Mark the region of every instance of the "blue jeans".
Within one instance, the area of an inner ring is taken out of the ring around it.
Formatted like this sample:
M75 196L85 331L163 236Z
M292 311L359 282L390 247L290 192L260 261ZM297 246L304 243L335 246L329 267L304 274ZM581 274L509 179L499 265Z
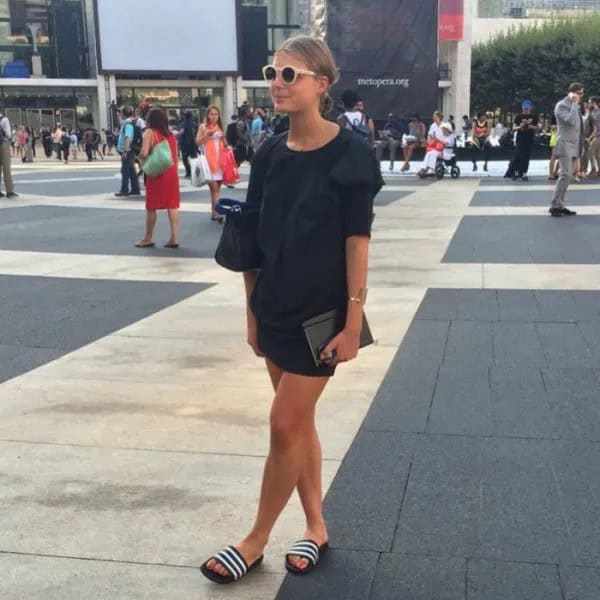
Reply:
M131 182L131 194L140 194L139 181L135 172L134 163L135 156L133 152L129 151L122 159L121 174L122 176L121 193L125 194L129 194L129 185Z

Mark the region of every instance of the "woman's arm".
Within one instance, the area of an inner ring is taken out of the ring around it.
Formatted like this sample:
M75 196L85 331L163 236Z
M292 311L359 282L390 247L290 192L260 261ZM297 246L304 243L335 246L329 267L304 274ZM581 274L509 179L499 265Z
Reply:
M139 156L140 160L145 160L149 155L152 148L153 142L153 131L150 129L145 129L143 136L143 141L141 150Z
M349 297L345 329L359 337L362 327L362 318L367 286L368 252L370 239L366 236L352 236L346 239L346 264L348 295ZM361 302L356 302L357 298Z
M199 128L196 137L196 146L200 146L204 145L208 137L208 136L205 125L203 123Z

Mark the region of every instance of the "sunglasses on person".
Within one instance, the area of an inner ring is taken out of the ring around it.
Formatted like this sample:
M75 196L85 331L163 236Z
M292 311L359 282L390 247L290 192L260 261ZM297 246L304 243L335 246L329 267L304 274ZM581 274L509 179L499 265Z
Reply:
M279 74L284 84L289 85L293 85L301 75L314 76L318 75L314 72L309 70L302 69L292 66L275 67L274 65L265 65L262 69L263 76L266 82L274 82Z

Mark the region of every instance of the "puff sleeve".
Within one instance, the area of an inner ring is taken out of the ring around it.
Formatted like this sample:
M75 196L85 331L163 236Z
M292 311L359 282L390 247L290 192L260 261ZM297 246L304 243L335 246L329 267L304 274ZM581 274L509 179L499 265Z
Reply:
M381 174L379 165L371 148L360 139L351 139L346 151L340 158L332 170L330 176L334 182L340 189L342 213L342 230L345 238L352 236L370 236L373 216L373 203L376 196L384 184Z

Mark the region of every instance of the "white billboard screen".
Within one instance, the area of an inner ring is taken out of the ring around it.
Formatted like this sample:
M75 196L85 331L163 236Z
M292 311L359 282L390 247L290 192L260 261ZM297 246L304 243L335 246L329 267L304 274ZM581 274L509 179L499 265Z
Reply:
M169 0L163 3L156 3L145 0L96 0L97 25L101 71L106 72L162 72L183 72L226 73L238 71L238 49L236 0Z

